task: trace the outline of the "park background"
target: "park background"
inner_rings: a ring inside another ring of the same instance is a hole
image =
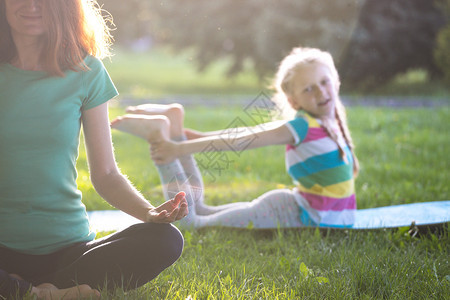
[[[110,118],[123,114],[126,106],[143,103],[182,103],[186,109],[186,126],[201,130],[217,130],[237,125],[254,125],[259,122],[248,113],[256,104],[271,99],[270,82],[279,62],[294,46],[320,47],[333,53],[342,81],[342,99],[347,106],[349,123],[362,169],[356,183],[358,208],[364,208],[449,199],[449,121],[450,52],[449,1],[413,0],[345,0],[339,1],[317,0],[203,0],[175,1],[101,0],[106,18],[113,18],[113,56],[104,62],[120,93],[119,97],[111,102]],[[372,231],[320,231],[312,229],[262,231],[213,228],[205,230],[184,231],[185,249],[179,261],[152,282],[133,292],[116,291],[102,296],[106,299],[303,299],[450,299],[450,278],[448,225],[440,231],[416,235],[407,228]],[[249,201],[272,189],[294,186],[284,169],[284,147],[275,146],[239,153],[228,153],[220,165],[203,168],[206,202],[213,205],[237,201]],[[149,157],[147,144],[137,138],[113,131],[113,140],[119,166],[141,192],[155,204],[163,202],[158,174]],[[114,209],[96,194],[90,182],[84,149],[80,148],[78,167],[78,183],[88,210]]]

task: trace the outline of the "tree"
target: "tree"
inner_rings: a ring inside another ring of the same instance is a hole
[[[446,22],[443,12],[436,6],[434,1],[426,0],[367,0],[361,12],[358,25],[343,61],[339,66],[342,79],[349,85],[362,85],[369,88],[388,81],[398,74],[414,68],[422,68],[428,71],[433,76],[439,75],[439,71],[434,62],[433,57],[436,35]]]
[[[148,37],[152,35],[152,22],[153,16],[151,15],[152,11],[150,8],[150,4],[148,1],[132,0],[98,0],[99,4],[105,12],[105,14],[109,14],[113,17],[114,25],[114,29],[112,33],[116,44],[127,45],[136,40],[143,37]]]
[[[159,41],[172,45],[176,50],[195,49],[196,53],[196,59],[201,70],[217,59],[224,57],[232,57],[234,63],[229,70],[228,74],[235,74],[242,69],[245,61],[251,61],[256,71],[262,76],[268,73],[273,75],[279,61],[294,47],[299,45],[317,47],[328,50],[338,58],[345,47],[353,28],[361,1],[349,0],[334,1],[324,0],[230,0],[160,1],[152,0],[152,8],[156,17],[154,35]]]
[[[435,62],[442,72],[444,73],[445,79],[450,84],[450,22],[438,33],[437,40],[437,44],[434,53]],[[438,3],[446,14],[448,22],[450,18],[450,0],[442,0]]]
[[[151,36],[155,42],[172,46],[176,51],[193,50],[200,71],[213,62],[224,57],[231,58],[232,64],[227,72],[229,76],[241,71],[245,63],[249,62],[261,77],[274,74],[279,62],[293,47],[300,46],[318,47],[330,51],[336,62],[345,86],[361,86],[372,87],[389,80],[396,75],[412,68],[424,68],[434,76],[441,74],[432,56],[438,31],[445,26],[447,20],[442,10],[435,5],[436,0],[247,0],[150,0],[146,1],[134,0],[101,0],[114,17],[117,29],[114,35],[118,43],[123,44],[144,36]]]

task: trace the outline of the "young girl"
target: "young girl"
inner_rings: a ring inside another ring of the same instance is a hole
[[[163,107],[144,105],[129,109],[130,114],[119,118],[112,122],[112,127],[147,139],[151,144],[151,155],[161,172],[162,182],[167,183],[179,182],[180,174],[192,174],[187,180],[181,180],[182,185],[167,186],[168,190],[173,189],[172,193],[182,189],[187,192],[190,214],[180,225],[194,227],[216,226],[245,227],[252,223],[255,228],[299,227],[304,226],[348,227],[353,225],[356,206],[354,187],[354,177],[358,171],[358,164],[353,148],[352,140],[346,123],[345,110],[338,96],[340,81],[331,55],[318,49],[304,48],[295,48],[281,63],[275,79],[276,94],[274,98],[279,107],[284,109],[286,114],[291,113],[292,120],[265,124],[251,128],[242,128],[237,135],[230,135],[224,131],[220,134],[185,131],[189,139],[183,136],[182,120],[183,110],[175,106]],[[218,151],[241,150],[277,144],[286,144],[286,164],[288,173],[297,184],[297,188],[273,190],[248,203],[233,203],[229,205],[216,207],[211,213],[204,215],[198,214],[198,207],[203,210],[202,199],[191,192],[200,189],[198,171],[193,171],[195,167],[190,154],[211,149]],[[161,112],[165,117],[155,116]]]
[[[169,223],[180,219],[187,214],[187,204],[182,193],[160,206],[154,207],[138,193],[120,172],[114,160],[106,102],[116,96],[117,92],[99,58],[108,53],[109,31],[93,0],[0,0],[0,298],[22,297],[27,293],[46,299],[68,299],[99,296],[98,288],[114,288],[118,286],[128,289],[137,287],[151,280],[179,258],[184,242],[179,231]],[[95,234],[90,229],[86,211],[76,184],[76,165],[81,123],[83,127],[91,179],[98,193],[111,204],[145,222],[95,241]]]

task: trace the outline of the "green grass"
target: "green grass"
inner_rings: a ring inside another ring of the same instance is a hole
[[[198,72],[193,56],[190,52],[175,53],[165,48],[156,47],[147,52],[134,52],[120,48],[113,49],[115,54],[111,60],[106,59],[104,63],[117,86],[122,98],[142,99],[171,97],[208,96],[257,95],[270,85],[272,73],[263,80],[259,80],[258,76],[253,72],[248,63],[243,73],[229,79],[225,75],[228,67],[231,63],[230,59],[223,59],[212,64],[203,72]],[[423,69],[414,69],[405,73],[397,75],[392,81],[371,91],[371,98],[393,96],[402,98],[425,99],[430,101],[448,99],[450,95],[448,84],[430,77]],[[366,93],[359,90],[352,90],[343,84],[342,88],[345,94],[351,97],[367,97]],[[276,70],[272,70],[274,75]]]
[[[412,237],[402,228],[397,230],[320,232],[312,229],[264,232],[259,231],[210,228],[191,232],[184,231],[185,247],[182,257],[153,281],[134,291],[124,293],[119,289],[111,294],[103,293],[104,299],[185,299],[190,295],[195,299],[450,299],[449,232],[447,227],[443,233]],[[349,122],[362,168],[356,183],[356,190],[359,208],[450,199],[448,189],[450,161],[447,156],[450,143],[448,136],[450,112],[448,107],[425,109],[355,108],[348,108]],[[269,190],[281,187],[292,187],[291,182],[284,169],[283,146],[275,146],[242,153],[239,157],[231,152],[229,158],[234,161],[219,175],[206,177],[206,203],[221,204],[233,201],[248,201]],[[146,143],[134,137],[115,131],[113,137],[118,163],[122,170],[145,196],[159,204],[162,200],[162,192],[157,173],[150,160]],[[215,130],[225,127],[238,117],[249,123],[241,107],[211,108],[191,107],[186,109],[186,126],[204,130]],[[96,195],[89,183],[84,152],[80,151],[78,182],[88,209],[110,209],[108,205]],[[122,107],[111,108],[111,118],[122,113]]]
[[[417,98],[423,97],[439,99],[448,98],[449,94],[448,84],[439,79],[431,78],[425,70],[421,69],[413,69],[409,71],[395,76],[393,80],[385,85],[378,88],[377,90],[373,91],[374,94],[383,95],[399,95],[406,98],[408,97]]]
[[[428,238],[412,238],[400,232],[342,232],[321,234],[313,230],[275,232],[271,234],[258,232],[211,229],[199,232],[185,232],[185,248],[181,259],[154,280],[143,287],[127,293],[119,291],[104,297],[116,299],[185,299],[190,295],[194,299],[448,299],[450,284],[448,277],[448,234],[439,238],[434,235]]]
[[[259,92],[264,86],[253,72],[247,70],[235,77],[231,78],[227,78],[223,76],[231,62],[226,60],[215,63],[210,66],[203,72],[198,72],[190,54],[184,53],[176,55],[167,50],[157,48],[149,52],[141,53],[135,53],[119,49],[116,50],[114,55],[111,60],[106,59],[104,62],[111,76],[122,96],[126,98],[148,98],[159,97],[167,95],[218,95],[241,94],[249,94],[253,95]]]

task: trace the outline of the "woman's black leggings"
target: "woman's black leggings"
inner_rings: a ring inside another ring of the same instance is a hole
[[[32,255],[20,253],[7,248],[0,247],[0,295],[7,298],[17,296],[21,297],[34,286],[44,283],[51,283],[60,288],[66,288],[82,284],[87,284],[93,288],[105,289],[112,289],[116,287],[121,287],[125,290],[133,289],[150,281],[165,269],[171,265],[180,257],[183,247],[183,237],[177,228],[170,224],[143,223],[132,226],[124,230],[94,241],[78,243],[53,253],[45,255]],[[8,274],[17,274],[25,280],[17,280]]]

